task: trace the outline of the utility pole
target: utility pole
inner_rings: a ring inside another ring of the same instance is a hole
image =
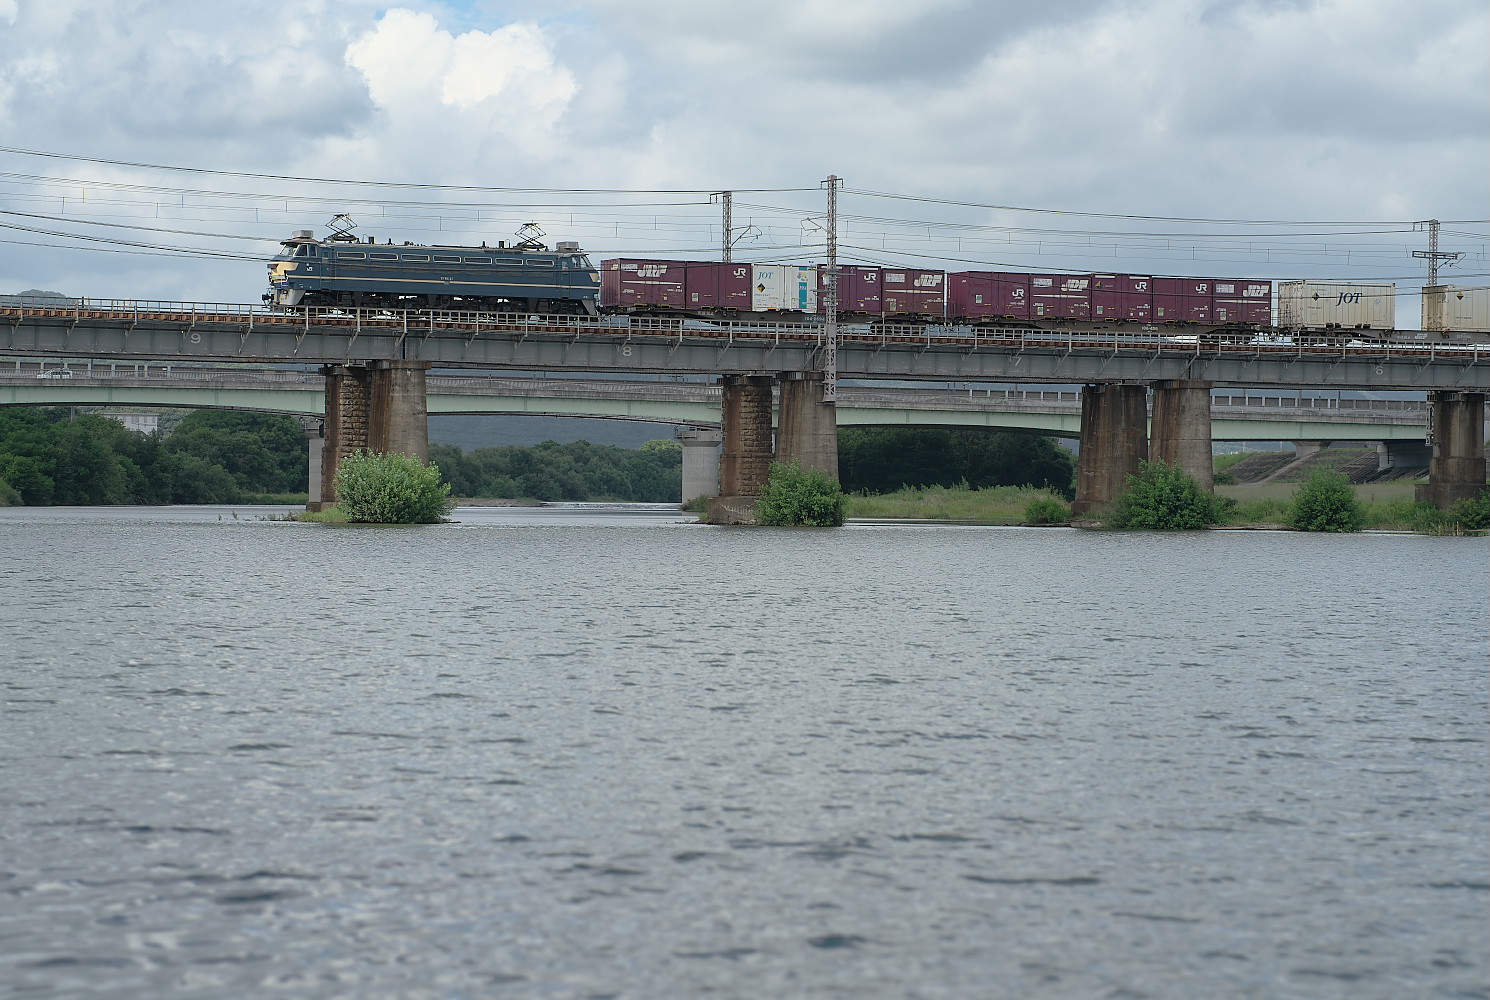
[[[1464,255],[1460,252],[1444,252],[1439,250],[1439,240],[1440,220],[1434,219],[1416,223],[1414,227],[1416,231],[1422,231],[1425,226],[1429,234],[1429,247],[1427,251],[1412,251],[1412,257],[1427,260],[1429,269],[1429,283],[1424,289],[1425,320],[1431,312],[1432,318],[1431,322],[1432,328],[1440,330],[1445,329],[1444,310],[1441,297],[1436,297],[1431,308],[1427,296],[1429,289],[1437,290],[1439,285],[1438,270],[1440,261],[1456,261]],[[1430,410],[1430,444],[1432,423]]]
[[[733,233],[732,216],[732,191],[722,191],[714,193],[711,197],[722,204],[723,224],[722,261],[726,263],[732,262],[732,237]]]
[[[1429,249],[1425,251],[1412,251],[1412,257],[1429,260],[1429,287],[1438,286],[1438,268],[1440,260],[1456,261],[1464,255],[1460,252],[1440,252],[1439,247],[1439,238],[1440,222],[1436,219],[1415,223],[1415,231],[1422,231],[1425,226],[1429,234]]]
[[[824,291],[825,335],[822,356],[822,369],[824,374],[823,403],[836,405],[837,365],[838,282],[839,272],[837,254],[837,193],[843,179],[831,174],[822,184],[827,185],[826,263],[824,274],[826,281]]]

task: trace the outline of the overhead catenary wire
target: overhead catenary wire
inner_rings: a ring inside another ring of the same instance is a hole
[[[691,189],[566,188],[510,187],[482,185],[464,185],[297,176],[281,174],[238,171],[138,162],[5,146],[0,146],[0,153],[124,167],[201,175],[376,188],[442,191],[520,193],[594,194],[711,194],[721,187]],[[791,187],[757,188],[732,187],[731,190],[749,193],[766,193],[815,191],[817,187]]]
[[[1409,225],[1422,220],[1356,220],[1350,221],[1328,220],[1302,220],[1211,218],[1097,212],[1065,209],[1050,209],[977,202],[859,189],[852,189],[846,192],[862,196],[960,207],[1069,216],[1140,221],[1167,222],[1212,225],[1217,224],[1250,225]],[[1490,224],[1490,219],[1452,219],[1439,221],[1452,224]]]

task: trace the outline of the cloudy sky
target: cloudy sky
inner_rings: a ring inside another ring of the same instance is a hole
[[[555,239],[576,239],[595,256],[716,257],[723,236],[712,191],[733,190],[738,260],[819,260],[825,177],[840,175],[843,259],[963,269],[1057,270],[1422,283],[1427,237],[1412,222],[1442,218],[1444,248],[1467,254],[1442,280],[1483,285],[1490,261],[1490,6],[1482,0],[495,0],[385,3],[368,0],[0,0],[0,293],[38,287],[91,297],[256,302],[278,239],[347,211],[363,235],[421,242],[494,241],[535,220]]]

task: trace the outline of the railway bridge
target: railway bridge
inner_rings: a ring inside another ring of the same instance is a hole
[[[824,390],[824,329],[816,323],[709,322],[671,318],[312,309],[289,313],[245,305],[76,300],[0,304],[0,356],[319,364],[323,373],[326,437],[321,496],[331,500],[331,479],[341,458],[362,447],[427,457],[428,373],[431,367],[593,372],[694,373],[718,377],[723,442],[718,519],[747,519],[772,460],[795,460],[836,473],[839,401]],[[1203,484],[1211,483],[1212,391],[1219,387],[1275,387],[1281,389],[1419,389],[1430,394],[1431,477],[1419,496],[1440,506],[1477,494],[1486,482],[1482,415],[1490,380],[1490,347],[1374,343],[1325,348],[1265,335],[1248,344],[1216,343],[1178,327],[1033,329],[880,325],[839,328],[835,369],[843,379],[1082,384],[1076,512],[1097,512],[1111,504],[1140,459],[1151,456],[1179,465]]]

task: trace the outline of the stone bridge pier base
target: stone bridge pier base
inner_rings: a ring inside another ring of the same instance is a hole
[[[1155,382],[1149,453],[1151,459],[1175,466],[1194,479],[1201,488],[1209,491],[1214,489],[1214,466],[1212,453],[1211,394],[1213,383],[1199,380],[1171,380]]]
[[[401,453],[428,461],[428,415],[426,397],[426,372],[432,365],[427,361],[391,360],[359,365],[326,366],[321,370],[325,380],[325,429],[319,495],[313,496],[306,508],[317,511],[336,501],[334,479],[344,457],[364,449],[382,454]]]
[[[770,376],[727,375],[721,378],[723,447],[720,466],[720,495],[709,500],[707,519],[714,524],[754,524],[754,508],[768,475],[773,455],[772,420],[772,392],[774,379]]]
[[[1082,396],[1080,453],[1078,457],[1076,498],[1072,505],[1073,515],[1099,514],[1108,510],[1124,490],[1127,476],[1139,472],[1139,462],[1148,456],[1147,386],[1103,383],[1084,386]]]
[[[675,430],[675,436],[682,446],[681,499],[684,504],[701,497],[710,498],[719,495],[720,481],[720,445],[723,435],[720,429],[712,428],[680,427]]]
[[[1486,485],[1484,410],[1486,393],[1437,391],[1429,393],[1431,411],[1432,456],[1429,471],[1429,483],[1416,487],[1415,500],[1429,502],[1441,509],[1446,509],[1459,499],[1475,499]]]
[[[836,404],[823,401],[824,377],[821,372],[784,372],[780,379],[780,410],[776,452],[778,461],[785,463],[796,461],[804,469],[812,468],[822,470],[834,479],[838,479],[838,460]]]

